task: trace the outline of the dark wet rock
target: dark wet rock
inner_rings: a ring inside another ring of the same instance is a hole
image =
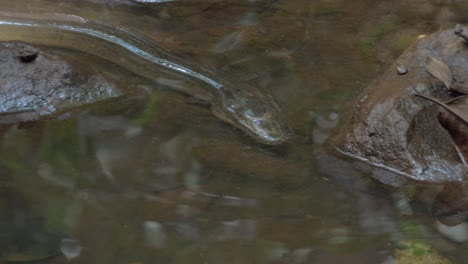
[[[19,55],[19,57],[20,61],[24,63],[28,63],[34,61],[37,57],[38,53],[32,53],[28,54],[23,54]]]
[[[103,77],[87,70],[78,63],[66,58],[57,55],[43,48],[38,48],[22,42],[0,42],[0,124],[4,124],[38,120],[45,117],[55,117],[67,111],[77,107],[94,103],[103,100],[121,96],[122,92]]]
[[[34,47],[27,45],[18,45],[15,47],[13,47],[13,52],[16,52],[18,57],[22,63],[28,63],[34,61],[37,57],[40,51],[40,50]]]
[[[87,0],[87,1],[98,4],[105,5],[113,6],[116,5],[128,5],[132,6],[137,5],[136,3],[130,0]]]
[[[460,24],[457,24],[454,30],[454,33],[459,36],[463,38],[464,39],[466,40],[464,41],[468,41],[468,33],[464,26]]]
[[[435,103],[413,96],[416,93],[437,98],[443,101],[453,98],[452,93],[447,90],[443,83],[430,75],[425,68],[428,56],[435,57],[446,63],[450,68],[453,75],[454,83],[463,83],[468,82],[468,46],[463,38],[456,35],[453,29],[438,32],[420,39],[398,58],[394,65],[380,78],[371,83],[362,95],[356,105],[350,122],[336,138],[335,142],[338,150],[348,156],[359,159],[369,164],[374,168],[381,168],[392,174],[390,182],[386,173],[374,174],[377,179],[385,183],[391,182],[392,185],[400,185],[408,180],[414,180],[434,183],[458,181],[464,180],[468,173],[468,168],[463,162],[448,131],[438,122],[439,108]],[[404,65],[409,71],[404,75],[399,75],[395,69],[398,65]]]
[[[113,5],[124,5],[135,6],[133,5],[142,6],[146,6],[155,5],[155,6],[173,3],[177,3],[182,2],[180,3],[185,3],[185,1],[181,0],[87,0],[98,4]]]

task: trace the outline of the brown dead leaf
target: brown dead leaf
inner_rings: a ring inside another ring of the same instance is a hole
[[[468,85],[464,84],[456,83],[452,83],[451,90],[453,90],[463,94],[468,95]]]
[[[431,101],[437,104],[445,109],[462,120],[459,122],[463,122],[468,123],[468,96],[466,95],[457,97],[445,103],[435,98],[428,96],[420,94],[415,94],[415,95]]]
[[[426,60],[426,70],[433,76],[442,82],[443,82],[447,89],[451,90],[452,78],[452,73],[450,69],[446,63],[432,56],[428,56]]]
[[[438,119],[440,124],[448,131],[458,151],[460,157],[464,164],[468,165],[468,96],[466,95],[457,97],[445,103],[435,98],[419,94],[415,94],[418,96],[431,101],[441,106]]]

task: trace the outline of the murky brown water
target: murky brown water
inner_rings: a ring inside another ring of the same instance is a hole
[[[182,57],[222,71],[233,78],[269,89],[279,103],[296,134],[291,142],[281,146],[265,147],[255,142],[242,132],[214,117],[205,105],[89,55],[63,50],[67,54],[75,55],[106,74],[120,76],[121,83],[130,89],[147,90],[147,100],[103,107],[86,111],[78,118],[64,121],[50,120],[18,128],[5,128],[0,147],[0,215],[0,254],[3,260],[37,260],[60,254],[60,246],[70,256],[78,255],[71,263],[390,263],[400,242],[415,241],[432,248],[455,263],[462,263],[467,256],[466,245],[453,243],[438,234],[427,208],[396,206],[401,193],[391,192],[353,169],[352,164],[334,157],[326,140],[348,117],[353,101],[371,80],[384,70],[416,37],[463,21],[463,8],[449,1],[434,0],[364,1],[329,0],[191,1],[143,7],[110,1],[1,1],[0,9],[26,12],[67,13],[126,27],[153,39],[156,44]],[[67,263],[66,257],[61,256],[44,261],[48,263]]]

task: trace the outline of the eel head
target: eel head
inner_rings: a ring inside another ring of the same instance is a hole
[[[289,139],[290,135],[290,130],[283,118],[282,114],[280,109],[272,97],[267,91],[252,88],[243,90],[235,89],[224,89],[222,95],[218,101],[212,104],[212,112],[219,118],[246,132],[256,140],[261,143],[271,145],[277,145],[282,143]]]

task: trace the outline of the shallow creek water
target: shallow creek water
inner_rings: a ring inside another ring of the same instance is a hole
[[[336,0],[184,1],[148,6],[108,0],[46,1],[0,0],[0,9],[4,11],[71,14],[123,27],[148,37],[157,45],[185,59],[216,69],[230,78],[268,89],[281,107],[294,133],[290,142],[277,146],[263,146],[235,128],[214,117],[205,104],[170,89],[171,85],[182,85],[175,75],[168,76],[162,84],[147,80],[111,63],[82,52],[57,48],[57,52],[76,57],[106,75],[111,76],[127,89],[139,92],[126,100],[85,109],[78,117],[66,120],[49,120],[3,129],[0,144],[0,256],[2,261],[25,260],[46,263],[67,263],[67,256],[77,263],[391,263],[402,244],[413,244],[420,257],[433,251],[456,263],[463,263],[467,256],[467,245],[454,243],[437,232],[428,208],[409,203],[398,190],[390,190],[354,169],[353,163],[336,157],[328,139],[349,116],[354,101],[370,81],[384,71],[400,53],[419,36],[463,21],[463,15],[468,6],[441,0],[356,1]]]

